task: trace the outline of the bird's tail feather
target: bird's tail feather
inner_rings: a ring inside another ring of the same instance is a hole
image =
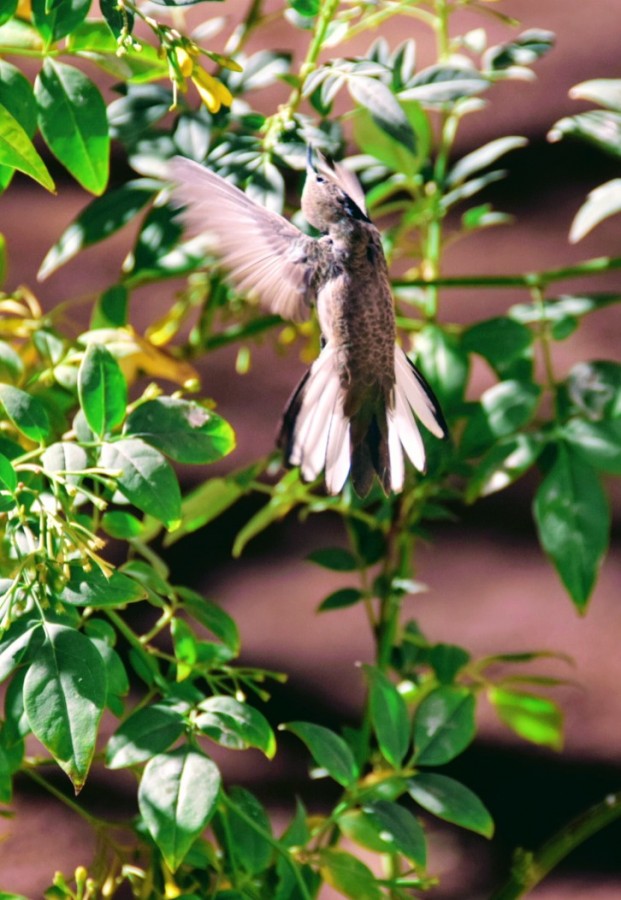
[[[300,467],[302,476],[307,481],[313,480],[325,469],[326,489],[332,494],[339,494],[350,472],[354,488],[361,497],[367,495],[376,474],[386,492],[402,490],[405,476],[404,451],[418,471],[425,470],[425,451],[416,418],[436,437],[443,438],[448,434],[437,400],[422,376],[399,347],[395,347],[395,382],[389,396],[383,396],[381,392],[350,418],[345,414],[346,390],[341,383],[334,349],[328,344],[295,390],[283,414],[279,442],[288,464]]]

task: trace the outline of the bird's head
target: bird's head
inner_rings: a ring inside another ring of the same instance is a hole
[[[301,202],[302,211],[308,223],[323,233],[330,231],[330,226],[340,224],[347,220],[370,221],[366,213],[364,194],[358,181],[353,173],[338,163],[330,165],[323,156],[309,146],[307,154],[307,174]]]

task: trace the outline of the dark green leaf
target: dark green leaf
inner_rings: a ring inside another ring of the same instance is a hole
[[[260,802],[248,791],[240,787],[232,787],[228,793],[227,812],[228,837],[236,865],[251,875],[260,874],[269,864],[273,852],[271,843],[272,831],[269,817]],[[247,823],[245,817],[249,817],[266,836],[262,836],[258,831]],[[244,815],[238,815],[237,809]]]
[[[114,608],[124,606],[128,603],[136,602],[146,598],[146,592],[140,584],[131,578],[113,569],[108,578],[99,568],[94,567],[87,571],[82,564],[71,564],[69,579],[57,597],[62,602],[77,606],[88,606],[96,608]]]
[[[463,751],[472,742],[476,730],[474,718],[475,700],[471,692],[467,688],[443,686],[432,691],[422,700],[415,713],[414,726],[415,761],[417,765],[441,765],[448,762]]]
[[[514,66],[527,66],[531,65],[548,52],[553,47],[555,39],[554,33],[546,30],[533,28],[525,31],[509,42],[488,48],[483,58],[484,65],[494,71],[504,70]]]
[[[127,386],[118,362],[103,345],[92,343],[87,347],[78,372],[78,392],[80,403],[89,426],[96,435],[101,436],[111,431],[124,420],[127,403]]]
[[[346,852],[335,849],[320,850],[319,859],[320,871],[326,883],[334,888],[340,893],[353,900],[381,900],[382,894],[373,874],[369,868],[357,858]]]
[[[220,791],[221,777],[217,766],[200,751],[186,744],[172,751],[158,755],[149,761],[144,771],[138,794],[138,802],[141,815],[153,839],[157,845],[170,869],[174,872],[180,866],[195,840],[205,828],[215,811]]]
[[[583,419],[573,418],[563,427],[563,436],[571,445],[574,450],[585,462],[602,471],[612,474],[621,475],[621,419],[616,419],[591,422]]]
[[[0,26],[5,24],[15,13],[18,4],[18,0],[6,0],[3,4],[2,10],[0,10]]]
[[[387,846],[383,852],[400,853],[417,865],[423,867],[426,863],[426,844],[425,835],[421,825],[413,814],[403,807],[393,802],[380,800],[364,806],[363,810],[376,827],[378,835],[384,841]]]
[[[334,592],[324,599],[318,608],[318,612],[321,612],[349,607],[361,601],[365,596],[363,592],[355,588],[344,588]]]
[[[567,379],[567,391],[572,404],[587,418],[593,420],[621,417],[621,364],[611,361],[601,360],[595,360],[590,362],[580,363],[573,367]]]
[[[112,770],[144,762],[166,750],[184,732],[184,719],[178,710],[171,706],[156,703],[132,713],[110,738],[106,750],[106,765]]]
[[[393,683],[381,671],[366,665],[365,669],[370,685],[370,695],[369,700],[372,725],[375,732],[382,755],[394,767],[398,769],[402,763],[410,743],[410,725],[407,707],[405,701]]]
[[[408,791],[414,800],[429,812],[438,817],[485,836],[491,838],[494,831],[494,823],[489,813],[479,798],[469,789],[457,781],[444,775],[424,772],[417,775],[408,782]]]
[[[502,722],[523,738],[534,743],[560,750],[563,744],[563,714],[556,704],[548,698],[527,693],[518,692],[492,686],[488,691],[488,697]]]
[[[18,483],[17,474],[10,460],[4,454],[0,453],[0,490],[5,490],[14,493]]]
[[[48,437],[50,429],[49,417],[45,408],[40,400],[20,389],[7,384],[0,384],[0,401],[8,417],[16,428],[29,439],[36,442],[42,442]]]
[[[456,676],[466,664],[467,665],[471,658],[470,654],[462,647],[450,644],[440,643],[431,647],[428,652],[429,661],[433,668],[439,681],[444,684],[449,684],[453,682]]]
[[[529,356],[533,341],[533,332],[524,325],[507,317],[501,316],[495,318],[482,321],[467,329],[462,336],[462,347],[466,352],[477,353],[487,360],[498,374],[502,377],[509,377],[515,361],[524,358],[527,352]]]
[[[313,18],[318,14],[320,6],[320,0],[289,0],[289,5],[300,15],[307,18]]]
[[[357,767],[352,752],[344,740],[328,728],[310,723],[302,722],[287,723],[286,730],[290,731],[302,740],[310,752],[316,765],[324,769],[332,778],[345,787],[354,783],[358,775]]]
[[[76,791],[80,790],[85,782],[94,753],[99,723],[106,700],[106,670],[101,656],[91,640],[72,628],[48,623],[45,627],[45,640],[30,664],[24,684],[24,705],[32,731],[70,778]]]
[[[105,239],[129,222],[150,200],[158,187],[153,181],[137,180],[126,184],[120,188],[113,190],[91,202],[61,236],[59,240],[48,252],[39,269],[38,277],[41,281],[85,248]]]
[[[184,587],[177,587],[177,592],[184,604],[183,608],[200,623],[210,631],[232,651],[238,654],[240,647],[240,638],[238,628],[233,618],[223,609],[215,603]]]
[[[597,577],[598,571],[608,544],[610,524],[610,511],[607,499],[596,472],[569,446],[560,444],[556,460],[538,489],[534,503],[534,513],[541,545],[549,556],[578,610],[584,612]]]
[[[196,724],[200,731],[218,743],[231,749],[243,749],[254,747],[260,750],[270,759],[276,754],[276,743],[274,734],[263,714],[246,703],[241,702],[232,697],[222,696],[215,696],[199,702],[201,712],[196,718]]]
[[[12,623],[2,636],[0,643],[0,682],[4,681],[23,660],[28,655],[32,640],[33,645],[38,645],[43,637],[40,621],[23,616]]]
[[[104,531],[112,537],[123,540],[130,540],[134,538],[139,537],[143,530],[143,525],[137,518],[130,513],[118,510],[114,510],[103,514],[101,524]]]
[[[541,394],[540,386],[529,381],[506,380],[502,381],[485,391],[481,397],[480,405],[475,408],[468,421],[463,434],[461,448],[464,456],[474,456],[486,449],[498,438],[503,438],[513,434],[531,420],[535,413]]]
[[[129,294],[126,287],[122,285],[114,285],[102,293],[98,298],[91,317],[90,328],[93,329],[122,327],[127,325],[128,315]]]
[[[47,57],[35,83],[35,94],[39,111],[39,126],[47,144],[54,155],[68,170],[85,189],[97,195],[102,194],[108,182],[110,142],[105,104],[97,87],[78,69]]]
[[[100,9],[114,36],[117,38],[123,33],[127,34],[132,32],[135,17],[132,9],[124,6],[120,9],[117,0],[99,0]]]
[[[416,175],[429,152],[431,132],[427,116],[415,101],[404,102],[401,106],[415,134],[415,154],[404,144],[393,140],[375,121],[369,112],[364,107],[357,110],[354,120],[354,132],[357,143],[363,152],[370,154],[393,171],[410,177]]]
[[[415,344],[416,362],[440,400],[446,412],[460,404],[463,398],[469,373],[468,357],[462,349],[458,340],[455,336],[444,331],[436,325],[428,325],[417,335]]]
[[[169,528],[179,521],[181,513],[181,499],[179,485],[174,472],[163,456],[156,450],[136,437],[111,443],[104,443],[101,448],[99,463],[103,468],[120,474],[116,475],[118,487],[128,500],[144,512],[163,522]]]
[[[126,434],[142,439],[176,461],[187,463],[203,464],[216,461],[234,450],[235,438],[231,426],[220,417],[196,402],[172,397],[161,397],[141,404],[129,414],[124,430]]]
[[[305,558],[325,568],[335,571],[353,571],[358,567],[354,556],[348,550],[341,548],[327,548],[314,551]]]
[[[91,0],[66,0],[53,6],[48,5],[48,0],[32,0],[32,11],[34,24],[47,44],[55,42],[66,36],[86,18],[91,4]]]
[[[18,119],[11,115],[4,105],[0,103],[0,165],[19,170],[35,180],[48,190],[54,192],[55,186],[47,168]]]
[[[466,500],[471,503],[479,497],[488,495],[506,488],[532,467],[543,447],[543,443],[531,435],[525,434],[519,434],[495,445],[488,451],[478,463],[466,489]]]

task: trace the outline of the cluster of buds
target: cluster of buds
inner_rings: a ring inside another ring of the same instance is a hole
[[[203,103],[211,113],[217,113],[222,106],[230,107],[233,101],[233,96],[225,84],[217,78],[207,72],[198,62],[199,54],[204,53],[219,66],[235,71],[241,71],[241,67],[228,57],[209,51],[203,51],[194,43],[182,38],[180,42],[174,44],[167,52],[170,69],[170,76],[174,87],[175,95],[173,109],[176,104],[176,95],[178,90],[187,91],[187,78],[192,81]]]

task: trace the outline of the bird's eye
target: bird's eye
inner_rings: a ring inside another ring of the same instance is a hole
[[[319,183],[323,183],[325,182],[325,178],[319,175],[316,175],[316,182]]]

